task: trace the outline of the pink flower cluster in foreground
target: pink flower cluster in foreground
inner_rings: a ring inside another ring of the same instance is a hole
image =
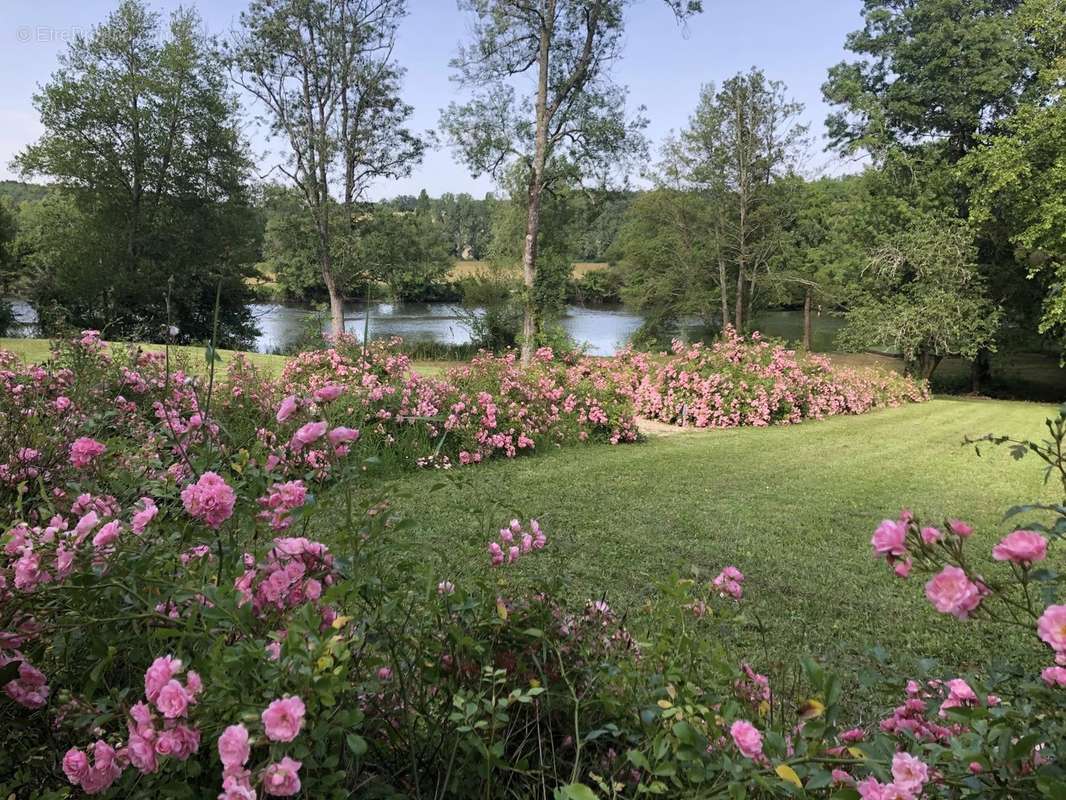
[[[68,780],[88,794],[95,794],[106,790],[119,778],[128,764],[143,774],[151,774],[158,771],[161,759],[169,758],[184,761],[199,750],[200,733],[186,718],[204,688],[197,672],[187,671],[184,682],[177,678],[183,671],[182,661],[170,655],[156,659],[145,673],[144,680],[146,702],[138,702],[130,708],[127,722],[128,740],[125,746],[116,749],[100,739],[91,748],[94,757],[91,765],[87,754],[78,748],[71,748],[64,757],[63,767]]]
[[[234,584],[241,597],[240,604],[251,603],[256,614],[261,615],[273,610],[282,611],[310,602],[317,602],[325,588],[335,581],[332,556],[324,545],[301,537],[282,537],[274,539],[274,545],[262,562],[257,563],[251,554],[244,555],[245,571]]]
[[[518,519],[512,519],[508,527],[501,528],[499,532],[498,541],[489,541],[488,548],[491,564],[494,568],[505,563],[510,564],[516,562],[524,555],[536,550],[542,549],[546,544],[546,537],[536,519],[529,520],[529,526],[528,531]]]
[[[964,564],[963,547],[975,531],[970,524],[957,519],[947,520],[943,529],[920,525],[909,511],[904,510],[897,520],[884,519],[873,533],[871,544],[876,557],[885,559],[899,577],[907,577],[916,563],[932,568],[941,567],[925,584],[925,594],[936,610],[960,619],[967,619],[982,611],[982,602],[993,593],[987,582]],[[992,549],[992,558],[997,561],[1008,563],[1018,576],[1023,576],[1037,564],[1047,559],[1049,548],[1048,538],[1037,531],[1018,529],[1004,536]],[[1036,634],[1053,650],[1058,666],[1066,666],[1066,605],[1051,604],[1046,607],[1037,621]],[[1049,684],[1056,680],[1057,673],[1050,673]]]
[[[743,594],[742,585],[744,578],[743,573],[734,566],[727,566],[713,579],[712,584],[722,597],[730,597],[735,600],[740,600]]]
[[[252,743],[249,731],[242,723],[226,727],[217,742],[218,753],[223,766],[223,785],[219,800],[255,800],[256,795],[253,783],[253,776],[247,765],[251,755]],[[288,743],[294,741],[304,726],[305,706],[300,697],[286,696],[271,702],[261,715],[265,737],[270,742]],[[267,765],[259,775],[264,795],[281,797],[297,796],[301,789],[299,774],[302,763],[287,756]]]
[[[188,484],[180,494],[186,512],[212,529],[216,529],[232,515],[236,499],[235,491],[216,473],[209,471],[202,474],[197,482]]]

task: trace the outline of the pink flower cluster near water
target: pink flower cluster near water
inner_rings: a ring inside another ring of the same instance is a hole
[[[835,367],[824,357],[812,355],[802,357],[787,348],[767,342],[756,333],[745,339],[728,326],[721,339],[713,345],[674,343],[671,357],[658,367],[644,355],[625,352],[618,355],[608,369],[616,381],[627,383],[639,415],[664,422],[687,426],[721,428],[789,424],[841,414],[859,414],[876,408],[891,407],[929,399],[928,386],[892,372],[873,369],[854,370]]]

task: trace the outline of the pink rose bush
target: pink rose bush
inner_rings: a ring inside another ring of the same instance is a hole
[[[386,344],[357,349],[348,342],[296,358],[280,379],[265,377],[236,357],[208,399],[205,383],[154,353],[122,353],[88,332],[61,347],[49,367],[24,367],[0,352],[0,492],[6,501],[0,541],[0,709],[8,722],[0,736],[0,790],[4,796],[215,797],[232,800],[275,797],[418,796],[503,798],[561,793],[623,798],[707,796],[933,798],[1054,796],[1066,782],[1066,612],[1058,588],[1056,509],[991,541],[986,530],[955,519],[931,526],[906,513],[877,527],[871,548],[898,576],[925,584],[929,602],[952,624],[1006,621],[1031,633],[1034,658],[1005,673],[887,674],[877,693],[855,700],[852,686],[809,657],[792,670],[751,648],[759,583],[748,564],[720,565],[686,578],[666,577],[630,609],[603,591],[582,597],[552,565],[588,555],[542,522],[521,519],[471,532],[469,547],[428,554],[417,537],[435,520],[396,511],[378,494],[367,459],[445,469],[587,441],[631,442],[635,404],[654,401],[651,365],[634,353],[609,361],[560,356],[545,347],[526,371],[511,357],[484,356],[438,381],[412,375],[408,358]],[[769,344],[728,340],[712,357],[731,364],[716,381],[677,376],[677,386],[697,387],[706,404],[678,390],[667,401],[712,424],[769,424],[892,404],[872,383],[854,392],[802,365],[798,375]]]
[[[757,332],[746,338],[738,335],[728,326],[720,340],[709,347],[702,344],[687,345],[675,340],[669,360],[657,367],[641,354],[622,352],[607,370],[631,392],[638,414],[660,421],[685,426],[721,428],[789,424],[841,414],[855,414],[929,399],[928,386],[895,373],[873,369],[855,370],[833,367],[825,357],[812,355],[801,358],[793,351],[764,340]]]

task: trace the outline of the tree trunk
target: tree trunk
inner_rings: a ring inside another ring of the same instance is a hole
[[[734,328],[739,335],[743,330],[744,300],[744,295],[745,285],[743,268],[738,266],[738,274],[736,290]]]
[[[926,380],[930,380],[936,369],[941,362],[942,357],[924,351],[918,353],[917,360],[905,362],[905,369],[908,374]]]
[[[811,352],[812,346],[812,294],[809,288],[806,291],[804,301],[803,336],[803,348],[807,353]]]
[[[336,338],[344,333],[344,299],[338,287],[332,271],[331,257],[328,251],[324,251],[321,256],[321,263],[322,277],[329,296],[331,325],[331,336]]]
[[[726,269],[724,259],[719,255],[718,259],[719,281],[719,286],[721,298],[721,324],[723,331],[729,320],[728,291],[728,287]]]
[[[523,252],[523,274],[525,290],[521,352],[521,364],[526,365],[531,363],[538,325],[534,291],[536,272],[537,244],[540,220],[540,206],[543,187],[547,147],[548,126],[549,122],[547,104],[549,73],[549,47],[551,32],[546,25],[541,29],[538,59],[538,78],[536,108],[535,148],[528,189],[528,207],[526,231]]]
[[[987,383],[991,378],[991,366],[990,351],[985,348],[981,348],[978,352],[976,357],[971,364],[971,391],[975,394],[980,394]]]

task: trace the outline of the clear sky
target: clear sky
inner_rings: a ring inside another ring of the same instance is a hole
[[[653,142],[686,124],[703,83],[720,80],[757,65],[770,77],[786,82],[790,95],[805,105],[804,118],[810,124],[813,142],[806,172],[846,172],[850,167],[823,151],[826,108],[819,91],[828,67],[848,57],[843,48],[845,34],[861,26],[861,0],[704,0],[705,11],[681,30],[661,0],[641,0],[630,9],[623,60],[616,66],[616,80],[630,87],[630,104],[646,106],[650,124],[647,133]],[[113,9],[118,0],[0,0],[0,177],[14,178],[9,162],[16,153],[40,134],[41,128],[31,100],[36,88],[48,79],[72,31],[87,32]],[[403,96],[415,109],[414,128],[435,128],[440,109],[460,96],[449,78],[448,62],[469,30],[469,19],[458,11],[454,0],[409,0],[409,13],[400,30],[395,54],[407,70]],[[495,188],[488,178],[474,180],[446,146],[431,153],[409,179],[376,184],[371,194],[375,198],[417,193],[423,186],[432,195],[465,191],[479,196]],[[222,35],[232,29],[247,0],[186,0],[184,5],[197,5],[209,32]],[[264,165],[274,162],[261,135],[250,130],[250,137]],[[148,0],[151,8],[166,13],[180,4],[177,0]]]

